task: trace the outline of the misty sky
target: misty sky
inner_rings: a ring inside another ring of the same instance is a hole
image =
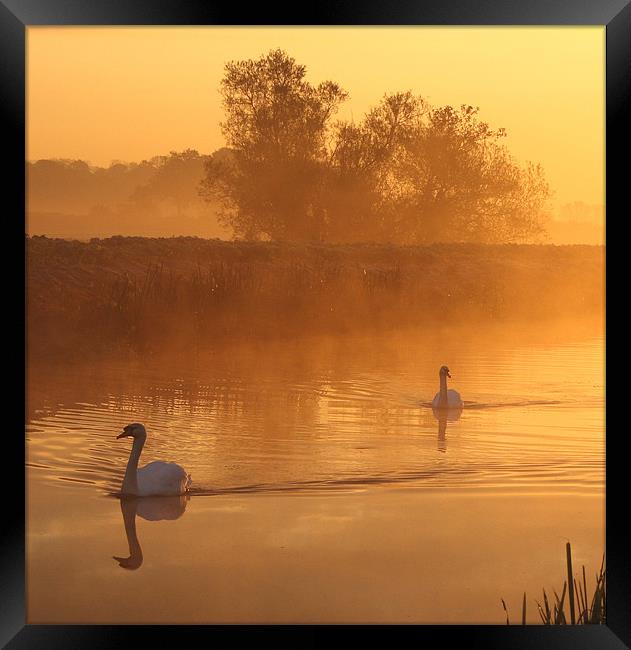
[[[604,27],[375,27],[288,27],[282,28],[174,27],[28,27],[27,32],[27,158],[77,158],[105,166],[113,160],[136,161],[190,147],[207,154],[224,145],[218,122],[223,118],[219,88],[225,61],[258,57],[279,46],[307,68],[307,79],[315,84],[328,78],[339,83],[350,95],[338,117],[357,120],[388,91],[412,90],[436,105],[468,103],[480,107],[480,117],[494,128],[505,127],[509,133],[505,143],[518,160],[542,163],[558,204],[577,201],[604,205]]]

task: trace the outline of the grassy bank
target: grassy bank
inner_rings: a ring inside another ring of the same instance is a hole
[[[164,239],[118,237],[82,242],[33,237],[27,239],[27,295],[29,350],[35,354],[77,353],[114,347],[140,349],[158,347],[177,340],[210,343],[237,336],[285,336],[317,331],[333,332],[447,321],[522,318],[540,319],[595,312],[603,308],[604,254],[603,247],[534,245],[436,245],[404,248],[384,245],[332,245],[253,242],[230,242],[183,237]]]

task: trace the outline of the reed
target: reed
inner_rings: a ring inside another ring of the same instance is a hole
[[[595,576],[594,588],[590,598],[586,576],[585,569],[582,565],[582,581],[574,577],[570,542],[566,543],[567,577],[564,581],[560,596],[553,588],[554,602],[549,599],[544,587],[542,591],[543,597],[542,601],[535,599],[540,618],[545,625],[585,624],[606,624],[606,570],[604,553],[599,572]],[[522,625],[526,625],[526,594],[524,591],[522,606]],[[510,625],[508,610],[505,601],[500,599],[506,616],[506,624]],[[566,612],[566,602],[569,609],[569,621]]]
[[[187,238],[159,239],[115,237],[86,243],[36,237],[27,239],[29,345],[43,353],[55,347],[66,352],[83,348],[87,353],[96,346],[161,348],[165,343],[178,340],[212,344],[226,336],[266,337],[316,333],[332,333],[435,323],[520,317],[547,318],[550,314],[595,313],[602,303],[600,275],[603,252],[594,247],[437,245],[416,247],[398,247],[387,245],[335,245],[258,242],[224,242]]]

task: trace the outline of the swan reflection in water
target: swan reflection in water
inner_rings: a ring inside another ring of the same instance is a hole
[[[186,504],[189,497],[184,495],[167,497],[145,497],[141,498],[130,496],[120,496],[120,505],[130,553],[129,557],[112,556],[122,568],[133,570],[138,569],[143,563],[142,549],[136,532],[136,514],[148,521],[169,520],[175,520],[182,516],[186,508]]]
[[[460,407],[448,408],[432,408],[433,415],[438,421],[438,439],[437,448],[439,452],[445,453],[447,448],[446,437],[447,421],[454,422],[460,419],[463,409],[461,406]]]

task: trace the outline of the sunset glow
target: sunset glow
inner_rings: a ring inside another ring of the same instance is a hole
[[[27,623],[34,624],[555,624],[606,624],[605,463],[604,27],[300,27],[33,27],[27,29],[26,294]]]
[[[75,158],[106,167],[112,160],[138,161],[189,147],[207,154],[224,145],[219,126],[223,116],[218,88],[226,61],[257,57],[279,46],[307,68],[307,79],[313,83],[329,79],[337,82],[351,95],[340,110],[339,118],[357,120],[387,92],[411,90],[437,105],[469,104],[480,107],[480,116],[494,128],[507,128],[509,148],[518,159],[542,163],[559,204],[577,202],[604,205],[604,27],[408,27],[139,27],[32,27],[28,29],[27,90],[28,120],[27,159]]]

